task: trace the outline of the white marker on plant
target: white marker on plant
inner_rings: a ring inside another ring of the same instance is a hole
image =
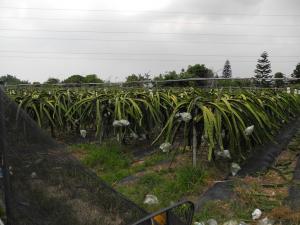
[[[84,138],[86,138],[87,132],[87,131],[83,129],[81,130],[80,131],[80,135]]]
[[[164,152],[169,152],[171,149],[172,145],[170,143],[166,142],[162,144],[161,144],[159,148]]]
[[[217,150],[216,155],[220,157],[225,158],[231,159],[231,155],[229,150],[220,150],[222,151],[218,151]]]
[[[242,168],[238,165],[240,164],[234,163],[232,163],[231,166],[231,170],[232,176],[236,176],[237,174],[241,169]]]
[[[259,219],[261,216],[262,215],[262,211],[259,209],[255,209],[252,213],[252,219],[255,220]]]
[[[254,129],[254,125],[252,125],[248,127],[244,130],[244,134],[247,136],[249,136],[253,133]]]
[[[182,112],[184,113],[179,113],[179,114],[181,118],[184,122],[189,122],[192,118],[191,114],[188,112]]]
[[[158,204],[159,203],[158,199],[155,195],[147,194],[144,201],[144,204],[150,204],[148,205]]]

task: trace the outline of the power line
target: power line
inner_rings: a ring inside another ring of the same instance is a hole
[[[215,33],[182,33],[162,32],[140,32],[112,31],[113,32],[107,31],[109,32],[102,32],[102,34],[133,34],[137,35],[138,34],[159,35],[172,35],[193,36],[197,36],[197,38],[201,38],[213,36],[216,37],[250,37],[271,38],[299,38],[300,36],[300,35],[282,35],[284,36],[278,35],[265,35],[245,34],[225,34],[219,33],[221,34]],[[4,38],[23,39],[43,39],[64,40],[85,40],[94,41],[98,41],[101,39],[81,38],[73,38],[49,37],[45,37],[25,36],[2,36],[1,34],[0,38]],[[191,41],[189,40],[183,40],[186,41]],[[131,41],[129,40],[125,39],[127,40],[125,41]]]
[[[300,44],[300,42],[295,42],[291,43],[287,42],[280,43],[260,42],[224,42],[206,41],[200,40],[202,41],[181,40],[154,40],[132,39],[101,39],[79,38],[67,38],[45,37],[41,37],[19,36],[0,36],[0,38],[5,39],[25,39],[48,40],[77,41],[85,41],[106,42],[130,42],[135,43],[139,42],[146,43],[164,43],[168,44],[172,43],[185,44],[209,44],[228,45],[226,44],[235,45],[262,45],[260,44],[267,45],[275,45],[277,46],[281,44],[284,45],[295,45]]]
[[[103,9],[82,9],[60,8],[50,8],[28,7],[13,7],[1,6],[0,9],[27,10],[48,11],[76,11],[106,13],[143,13],[164,14],[172,14],[179,15],[177,14],[186,15],[198,15],[196,16],[202,15],[223,16],[221,15],[227,16],[229,15],[234,16],[242,16],[273,17],[299,17],[300,15],[300,14],[255,14],[247,13],[225,12],[209,12],[181,11],[169,11],[147,10],[125,10]]]
[[[170,24],[185,24],[198,25],[209,24],[211,23],[197,22],[193,22],[177,21],[173,21],[153,20],[140,20],[142,19],[136,20],[121,20],[101,19],[90,19],[70,18],[55,18],[35,17],[17,17],[5,16],[1,16],[0,19],[5,20],[3,19],[23,20],[37,20],[42,21],[40,20],[59,21],[70,21],[75,22],[73,21],[82,22],[90,22],[109,23],[141,23]],[[244,24],[227,24],[232,26],[234,25],[247,26],[249,25],[248,24],[242,25]],[[262,27],[269,26],[270,25],[257,25],[258,26],[264,26]],[[280,26],[278,25],[271,25],[270,26]],[[285,25],[280,25],[281,27]],[[249,24],[250,27],[252,25],[250,24]],[[227,23],[223,24],[226,25],[226,24]],[[291,25],[286,25],[289,26]]]
[[[11,58],[32,59],[36,60],[37,59],[42,59],[40,60],[48,59],[59,60],[57,59],[86,60],[107,61],[136,61],[157,62],[190,62],[191,64],[191,61],[200,60],[198,59],[181,60],[177,59],[170,59],[152,58],[127,58],[129,57],[123,58],[94,58],[86,57],[88,58],[80,57],[55,57],[35,56],[26,56],[14,55],[16,56],[8,55],[0,55],[1,58]],[[244,63],[256,63],[256,60],[231,60],[231,62]],[[292,60],[288,60],[282,61],[284,60],[276,61],[272,60],[273,63],[297,63],[300,61]],[[223,60],[204,60],[206,64],[207,63],[222,63],[225,61]]]
[[[0,53],[9,53],[30,54],[60,54],[81,55],[124,55],[129,56],[127,55],[140,56],[171,56],[192,57],[200,57],[198,56],[205,57],[219,57],[240,58],[244,58],[259,57],[256,55],[231,55],[211,54],[195,54],[175,53],[164,53],[166,52],[161,53],[157,52],[158,53],[133,52],[135,53],[129,52],[66,52],[62,51],[58,52],[50,51],[35,51],[5,50],[1,50],[0,48]],[[296,55],[284,55],[278,56],[280,55],[276,55],[274,56],[269,56],[272,58],[300,58],[300,56]]]
[[[90,22],[112,23],[139,23],[170,24],[182,24],[201,25],[205,25],[226,26],[244,26],[265,27],[280,27],[278,28],[287,27],[299,27],[300,25],[298,24],[252,24],[230,23],[220,23],[200,22],[196,22],[174,21],[152,20],[122,20],[100,19],[90,19],[68,18],[55,18],[33,17],[6,17],[2,16],[0,19],[13,19],[17,20],[21,19],[21,20],[25,19],[26,20],[40,20],[69,21]]]

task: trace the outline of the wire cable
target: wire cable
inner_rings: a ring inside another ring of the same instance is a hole
[[[134,61],[139,62],[137,61],[156,62],[165,62],[178,63],[182,62],[186,63],[187,62],[191,63],[192,61],[196,61],[200,59],[182,59],[172,59],[152,58],[127,58],[129,57],[123,58],[117,58],[119,57],[111,58],[101,58],[81,57],[64,57],[58,56],[60,57],[38,56],[34,56],[14,55],[0,55],[1,58],[17,58],[26,59],[31,60],[29,59],[40,60],[48,59],[55,60],[63,59],[66,60],[85,60],[106,61]],[[232,63],[256,63],[256,60],[231,60]],[[272,63],[297,63],[300,61],[296,60],[286,60],[274,61],[273,59]],[[202,60],[204,64],[205,63],[224,63],[224,60]]]
[[[1,16],[0,19],[5,19],[5,20],[9,19],[20,20],[18,19],[25,20],[47,20],[52,21],[50,20],[59,21],[70,21],[87,22],[91,22],[112,23],[144,23],[165,24],[181,24],[200,25],[229,26],[243,26],[266,27],[274,27],[283,29],[281,28],[285,27],[287,28],[294,27],[299,27],[300,25],[298,24],[251,24],[229,23],[220,23],[198,22],[194,22],[178,21],[174,21],[152,20],[122,20],[100,19],[90,19],[68,18],[55,18],[33,17],[17,17]]]
[[[198,15],[225,16],[245,16],[266,17],[299,17],[300,13],[292,14],[256,14],[248,13],[226,12],[208,12],[204,11],[200,12],[190,11],[171,11],[163,10],[165,11],[151,10],[126,10],[104,9],[83,9],[61,8],[51,8],[29,7],[18,7],[4,6],[0,6],[0,9],[19,10],[26,10],[47,11],[64,11],[62,12],[71,11],[93,12],[112,13],[147,13],[160,14],[191,15],[195,15],[200,16]]]
[[[144,52],[94,52],[86,51],[82,52],[74,51],[69,52],[61,51],[57,52],[53,51],[34,51],[12,50],[1,50],[0,48],[0,53],[8,53],[29,54],[60,54],[81,55],[122,55],[129,56],[127,55],[134,56],[170,56],[191,57],[218,57],[239,58],[250,58],[254,57],[256,58],[259,56],[255,55],[232,55],[212,54],[194,54],[176,53],[172,53],[158,52],[154,53]],[[273,58],[300,58],[300,56],[296,55],[276,55],[272,56],[269,57]]]

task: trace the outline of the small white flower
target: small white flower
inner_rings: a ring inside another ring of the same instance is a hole
[[[114,128],[115,127],[119,127],[122,126],[122,125],[119,120],[114,120],[113,123]]]
[[[114,120],[113,123],[114,128],[115,127],[119,127],[128,126],[130,124],[128,120],[122,119],[120,120]]]
[[[138,139],[138,135],[134,132],[132,132],[131,134],[130,132],[130,137],[134,139]]]
[[[207,219],[207,224],[210,225],[218,225],[217,221],[214,219],[209,219],[208,221]]]
[[[294,94],[297,95],[298,94],[298,90],[296,89],[294,89]]]
[[[120,122],[122,125],[123,126],[128,126],[130,123],[128,120],[122,119],[121,118]]]
[[[13,175],[13,170],[12,166],[9,166],[8,170],[9,168],[9,174],[12,175]]]
[[[226,158],[231,159],[231,155],[229,150],[225,150],[221,151],[217,151],[216,154],[218,156],[223,157],[221,158]]]
[[[205,225],[205,222],[194,222],[194,225]]]
[[[254,125],[252,125],[248,127],[244,130],[244,134],[247,136],[249,136],[253,133],[254,129]]]
[[[169,152],[171,149],[172,145],[170,143],[166,142],[162,144],[161,144],[159,148],[164,152]]]
[[[80,134],[84,139],[86,137],[87,133],[87,131],[85,130],[80,130]]]
[[[290,87],[287,87],[287,93],[290,94],[291,92]]]
[[[159,203],[158,199],[155,195],[147,194],[144,201],[144,204],[150,204],[148,205],[158,204]]]
[[[232,163],[231,166],[231,170],[232,176],[236,176],[237,174],[241,169],[242,168],[238,165],[240,164],[234,163]]]
[[[179,114],[181,118],[184,122],[189,122],[192,118],[191,114],[187,112],[182,112],[184,113],[179,113]]]
[[[252,213],[252,219],[255,220],[259,219],[261,216],[262,215],[262,211],[259,209],[255,209]]]
[[[36,172],[32,172],[31,175],[32,180],[33,179],[37,177],[37,176]]]

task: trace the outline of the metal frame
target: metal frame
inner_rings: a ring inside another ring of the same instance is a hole
[[[4,96],[3,87],[0,82],[0,144],[1,162],[1,166],[3,173],[4,194],[5,196],[6,217],[7,218],[6,223],[7,225],[11,225],[12,216],[11,211],[12,207],[11,200],[12,194],[11,196],[10,181],[10,177],[9,166],[7,163],[7,151],[6,132],[5,117],[4,100]]]
[[[177,207],[186,203],[190,204],[191,205],[192,215],[194,215],[194,212],[195,208],[194,203],[193,203],[190,201],[182,201],[177,203],[176,203],[173,205],[160,210],[153,213],[134,223],[131,225],[138,225],[144,223],[142,222],[147,222],[147,220],[149,220],[156,216],[165,212],[167,212]],[[192,217],[189,222],[188,220],[188,224],[192,224]],[[167,225],[169,225],[168,223]]]

